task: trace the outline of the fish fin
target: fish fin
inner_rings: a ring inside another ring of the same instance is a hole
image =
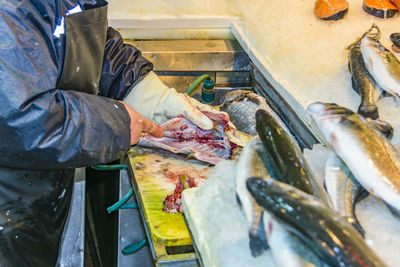
[[[355,214],[352,215],[355,217],[349,217],[345,218],[347,222],[351,224],[361,235],[364,239],[365,237],[365,231],[363,227],[361,225],[358,220],[355,216]]]
[[[238,205],[241,210],[242,210],[242,203],[237,193],[236,195],[236,200]]]
[[[357,195],[354,202],[354,207],[355,205],[355,204],[363,200],[368,196],[369,196],[369,192],[363,188],[360,188],[358,193],[357,194]],[[353,210],[355,210],[354,208]]]
[[[378,107],[375,105],[370,103],[366,104],[362,102],[358,109],[358,113],[367,118],[370,118],[374,120],[378,118],[379,118],[379,114]]]
[[[378,118],[373,120],[369,118],[367,118],[367,123],[383,135],[388,139],[391,140],[393,136],[394,129],[393,128],[389,123]]]
[[[252,256],[255,257],[260,256],[265,250],[269,249],[269,247],[266,236],[266,232],[264,226],[263,217],[263,213],[261,213],[258,225],[256,231],[253,232],[251,229],[249,232],[250,243],[250,248]]]
[[[400,218],[400,211],[391,205],[385,202],[386,205],[394,217],[398,218],[399,220]]]

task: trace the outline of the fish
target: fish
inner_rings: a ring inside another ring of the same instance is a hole
[[[390,35],[390,39],[393,43],[395,45],[398,47],[400,47],[400,33],[393,33]]]
[[[261,109],[265,110],[270,114],[276,118],[279,118],[277,114],[273,111],[266,101],[265,98],[249,90],[235,90],[225,94],[221,100],[220,110],[225,112],[229,115],[230,119],[239,131],[246,133],[252,136],[257,135],[256,127],[255,114],[257,110]]]
[[[400,96],[400,63],[398,59],[387,49],[379,42],[380,31],[376,24],[373,24],[371,28],[363,35],[360,46],[362,54],[363,59],[365,63],[366,68],[377,83],[383,90],[390,94]]]
[[[357,182],[350,171],[340,158],[332,151],[329,155],[325,165],[325,177],[324,181],[327,192],[332,202],[333,209],[343,218],[349,223],[354,226],[357,231],[364,237],[365,231],[357,219],[355,212],[355,206],[356,202],[361,200],[360,197],[363,190],[362,186]]]
[[[258,206],[250,195],[246,187],[246,181],[249,176],[254,175],[264,177],[268,177],[269,174],[263,162],[267,160],[265,153],[262,153],[263,147],[257,135],[251,139],[251,140],[243,149],[237,164],[236,171],[236,193],[238,202],[245,215],[248,222],[249,232],[249,244],[252,255],[256,257],[262,254],[268,247],[268,243],[266,237],[263,220],[263,210]],[[264,156],[264,159],[259,158]]]
[[[321,259],[308,247],[304,245],[303,241],[293,234],[288,231],[270,216],[268,212],[264,212],[264,219],[263,217],[264,224],[264,228],[267,229],[267,238],[275,265],[281,267],[327,267],[329,266]]]
[[[378,267],[386,266],[378,256],[367,245],[360,234],[348,223],[329,208],[314,197],[292,186],[273,180],[264,180],[257,177],[253,177],[246,180],[247,187],[257,203],[261,206],[278,222],[287,230],[300,238],[309,247],[331,266],[380,266]]]
[[[364,11],[369,14],[379,18],[390,18],[394,16],[397,12],[397,7],[389,0],[363,0],[363,6],[362,6]]]
[[[257,135],[243,148],[242,153],[238,161],[236,169],[236,194],[239,205],[244,213],[248,222],[249,232],[249,245],[252,255],[256,257],[262,254],[266,249],[270,248],[275,262],[279,266],[293,267],[308,266],[321,266],[322,262],[311,250],[304,248],[303,243],[273,220],[271,216],[260,207],[254,200],[250,194],[246,186],[246,179],[256,174],[266,180],[271,179],[264,163],[268,158],[265,152],[261,141]]]
[[[256,113],[256,128],[266,152],[270,159],[266,164],[269,172],[273,178],[291,185],[307,193],[315,196],[328,206],[331,205],[329,198],[320,184],[315,180],[298,144],[293,140],[295,140],[286,127],[280,123],[272,116],[263,110],[258,110]]]
[[[158,138],[148,135],[142,136],[139,140],[138,145],[146,147],[152,147],[159,148],[173,152],[192,156],[199,160],[215,165],[221,161],[229,158],[232,151],[232,145],[224,132],[224,128],[227,122],[216,123],[214,129],[210,130],[204,130],[182,117],[176,117],[160,125],[164,132],[164,137]]]
[[[398,53],[400,53],[400,33],[392,33],[390,36],[390,40],[391,40],[393,44],[392,46],[392,50],[393,50]],[[398,0],[399,4],[398,7],[400,7],[400,0]]]
[[[341,19],[347,14],[349,6],[347,1],[345,0],[317,0],[315,3],[314,12],[316,16],[320,19],[325,20],[339,20]]]
[[[309,105],[306,111],[318,127],[326,144],[342,159],[356,179],[369,193],[381,199],[396,210],[400,210],[400,167],[399,154],[387,138],[374,127],[371,126],[365,118],[358,114],[354,113],[349,109],[333,104],[317,102]]]
[[[368,71],[364,63],[361,51],[360,45],[360,41],[359,41],[347,47],[349,51],[348,56],[348,68],[351,75],[352,85],[353,90],[361,96],[361,102],[358,109],[358,113],[362,115],[376,120],[379,116],[378,108],[376,102],[381,94],[381,90],[373,78]]]
[[[368,194],[355,178],[344,162],[332,151],[329,155],[325,165],[325,173],[324,182],[326,190],[332,202],[334,210],[342,217],[355,227],[364,238],[365,231],[357,219],[355,212],[355,204],[365,198]],[[368,118],[366,118],[367,123],[378,130],[389,140],[393,137],[393,127],[388,123],[379,119],[375,120]]]

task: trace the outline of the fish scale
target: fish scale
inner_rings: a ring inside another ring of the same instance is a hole
[[[400,96],[400,63],[398,59],[387,49],[380,43],[379,39],[380,35],[380,30],[374,23],[371,28],[366,32],[361,40],[360,48],[361,48],[363,58],[366,67],[369,72],[381,88],[390,94]]]
[[[381,267],[386,266],[373,251],[368,246],[356,230],[344,220],[339,217],[336,213],[312,196],[296,188],[280,182],[272,180],[265,181],[265,180],[254,177],[247,180],[247,186],[250,192],[258,204],[271,214],[275,220],[279,222],[285,229],[297,236],[316,253],[329,262],[330,266],[349,266],[360,267],[371,266]]]
[[[350,110],[336,105],[318,102],[310,105],[307,109],[308,113],[318,126],[326,142],[345,163],[359,183],[370,193],[383,200],[389,205],[400,211],[400,168],[399,155],[390,142],[374,127],[369,124],[367,120],[360,115],[354,113]]]

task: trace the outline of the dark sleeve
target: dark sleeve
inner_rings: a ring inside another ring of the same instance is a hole
[[[130,147],[130,118],[124,106],[115,100],[95,95],[72,91],[65,91],[54,88],[57,81],[57,64],[54,60],[54,48],[51,41],[52,35],[51,28],[39,18],[35,18],[33,14],[26,15],[7,7],[0,7],[0,34],[1,38],[0,57],[0,166],[17,168],[34,169],[45,169],[72,168],[108,162],[116,159]],[[25,5],[23,11],[28,12],[29,5]]]
[[[134,86],[150,72],[153,68],[153,64],[142,56],[140,51],[131,45],[129,44],[124,44],[122,37],[117,31],[110,27],[107,29],[107,38],[104,57],[102,73],[100,84],[99,93],[100,95],[120,100],[127,96]]]

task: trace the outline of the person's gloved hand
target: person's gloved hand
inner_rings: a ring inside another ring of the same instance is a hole
[[[175,117],[182,116],[188,119],[195,124],[204,129],[209,130],[213,128],[213,122],[200,111],[211,111],[212,107],[201,103],[198,101],[185,94],[179,93],[173,88],[168,88],[157,76],[154,72],[150,72],[145,78],[136,85],[124,100],[127,103],[135,109],[138,113],[152,120],[159,125],[162,123]]]
[[[136,144],[139,140],[141,136],[142,133],[148,133],[156,137],[161,137],[163,136],[163,132],[162,128],[156,125],[155,123],[148,119],[142,116],[126,103],[125,103],[121,101],[124,105],[130,117],[131,122],[130,123],[131,136],[131,140],[130,144],[132,145]]]

